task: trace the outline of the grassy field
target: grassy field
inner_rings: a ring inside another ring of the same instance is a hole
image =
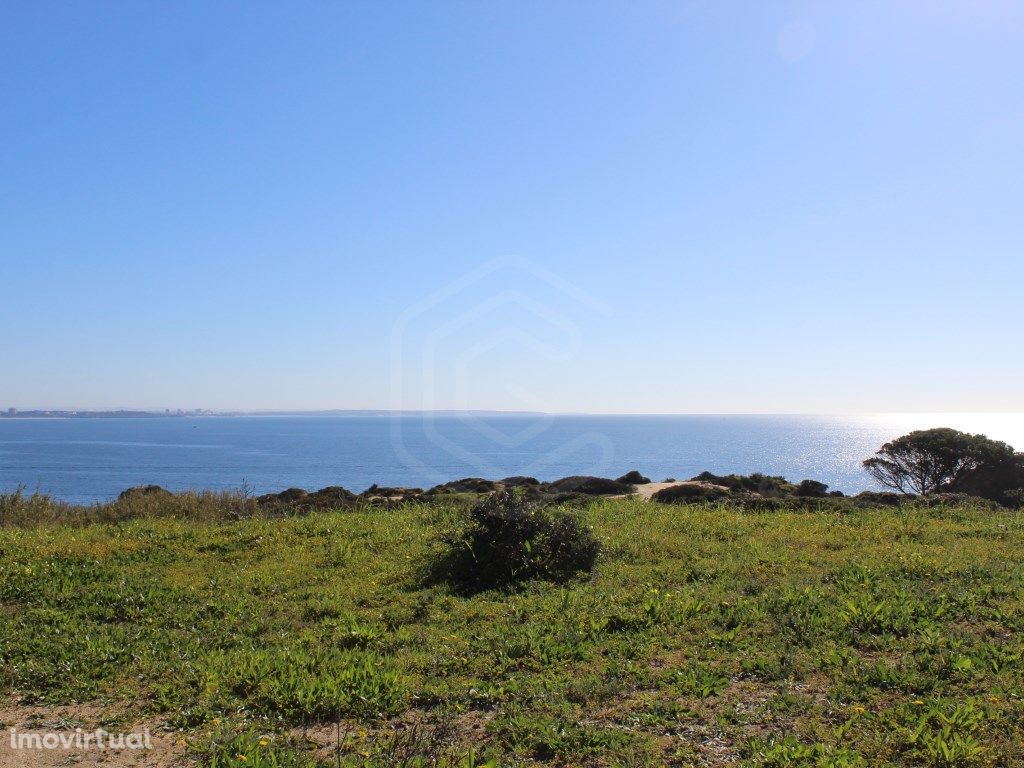
[[[664,506],[627,499],[596,501],[585,513],[604,545],[596,574],[565,585],[535,582],[510,592],[489,591],[467,596],[424,578],[463,507],[453,502],[226,522],[147,518],[87,526],[0,527],[0,683],[13,711],[52,706],[89,707],[108,728],[145,721],[173,731],[182,760],[208,766],[415,765],[576,765],[927,766],[1024,765],[1022,519],[1019,513],[960,508],[750,512],[726,507]]]

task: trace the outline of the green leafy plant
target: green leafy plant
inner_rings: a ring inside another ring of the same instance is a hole
[[[465,589],[482,589],[513,584],[536,579],[563,583],[575,576],[593,570],[602,545],[579,514],[556,508],[539,506],[515,490],[494,493],[472,508],[468,528],[447,537],[445,553],[433,572]]]

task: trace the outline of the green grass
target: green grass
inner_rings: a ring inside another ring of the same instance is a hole
[[[1024,564],[1024,530],[1019,512],[956,508],[756,512],[611,500],[594,503],[586,515],[605,545],[594,577],[562,585],[534,581],[513,592],[490,591],[467,596],[426,579],[444,533],[463,509],[456,503],[321,513],[298,518],[225,520],[155,517],[79,525],[0,528],[0,686],[25,705],[87,702],[181,728],[199,764],[208,766],[419,765],[554,765],[945,766],[1024,765]],[[315,734],[324,748],[306,749]]]

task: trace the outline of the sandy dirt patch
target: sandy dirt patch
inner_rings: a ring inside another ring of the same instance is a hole
[[[64,768],[69,766],[115,768],[168,768],[193,764],[186,756],[186,747],[179,734],[165,731],[158,722],[145,722],[102,725],[102,708],[88,705],[61,706],[25,706],[7,703],[0,705],[0,768]],[[88,747],[80,746],[85,740],[75,743],[79,728],[83,734],[93,734],[100,727],[113,734],[135,735],[140,740],[148,729],[150,749],[98,749],[92,742]],[[49,734],[51,742],[64,736],[65,742],[52,748],[35,748],[35,736],[41,740]],[[12,747],[12,728],[16,746]]]

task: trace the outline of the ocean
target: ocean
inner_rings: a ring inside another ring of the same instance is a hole
[[[128,486],[153,483],[171,490],[248,488],[252,493],[341,485],[358,492],[372,484],[425,487],[465,476],[500,477],[529,474],[545,481],[577,473],[616,477],[635,468],[656,481],[689,478],[707,469],[718,474],[764,472],[797,481],[811,477],[847,493],[875,487],[859,464],[886,441],[915,428],[946,426],[979,432],[1024,448],[1024,414],[918,414],[839,416],[750,415],[681,415],[661,416],[531,415],[275,416],[60,419],[0,418],[0,491],[10,491],[20,486],[79,503],[111,499]]]

